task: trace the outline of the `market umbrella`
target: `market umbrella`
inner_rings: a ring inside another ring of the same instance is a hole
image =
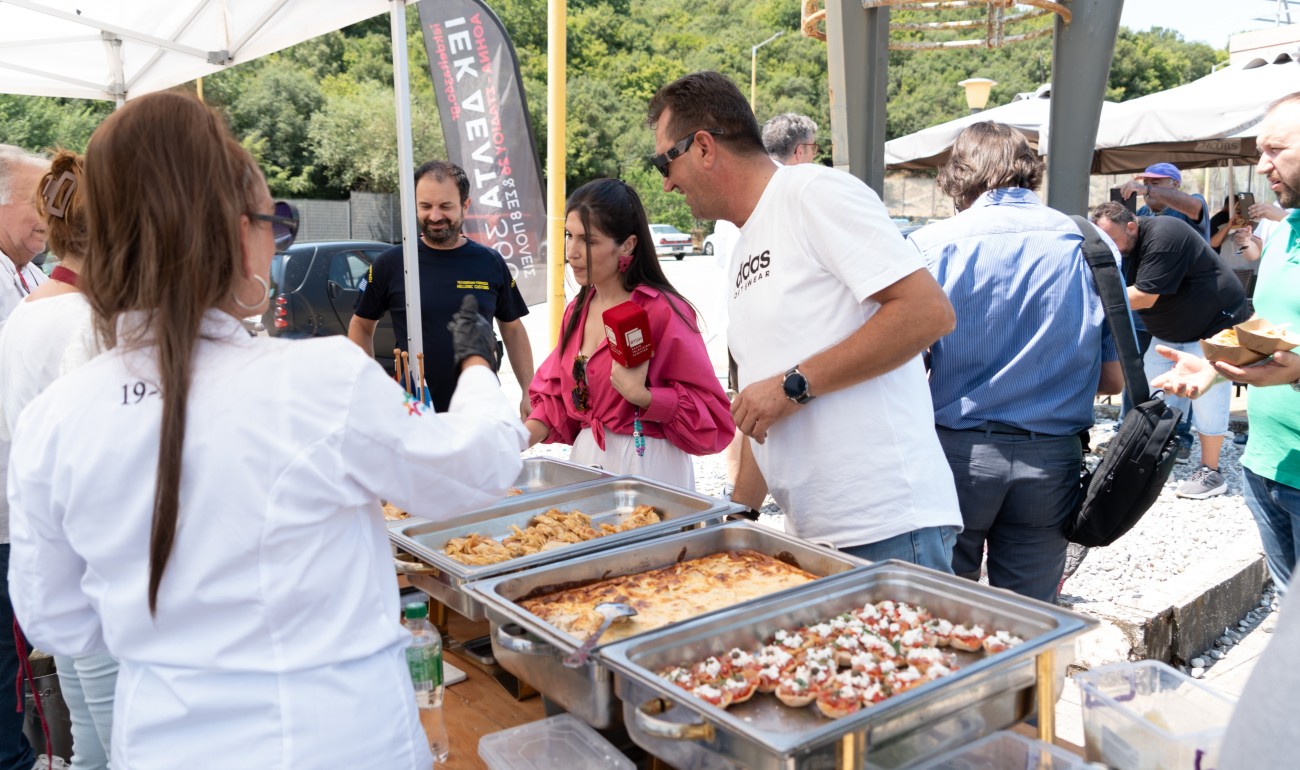
[[[1031,94],[1022,94],[1010,103],[959,118],[886,142],[885,147],[885,162],[888,169],[924,170],[938,168],[947,162],[952,145],[962,130],[976,122],[993,121],[1009,125],[1021,130],[1035,148],[1039,147],[1040,128],[1049,120],[1051,87],[1048,83]]]
[[[1257,59],[1243,65],[1227,67],[1185,85],[1110,106],[1104,109],[1099,123],[1092,172],[1096,174],[1136,173],[1157,162],[1170,162],[1182,169],[1254,163],[1259,159],[1255,144],[1256,129],[1273,100],[1300,89],[1300,51],[1269,60]]]

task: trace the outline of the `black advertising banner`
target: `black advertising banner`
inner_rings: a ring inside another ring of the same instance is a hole
[[[545,194],[513,45],[500,21],[485,4],[476,0],[422,0],[417,6],[439,108],[449,160],[465,169],[469,179],[471,203],[463,234],[502,253],[528,305],[534,305],[547,300]],[[431,159],[415,158],[417,164]]]

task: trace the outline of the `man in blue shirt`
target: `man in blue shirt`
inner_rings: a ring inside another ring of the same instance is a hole
[[[1181,172],[1171,163],[1156,163],[1120,188],[1121,194],[1126,200],[1136,194],[1142,194],[1145,204],[1136,211],[1136,216],[1171,216],[1189,223],[1208,244],[1211,238],[1210,225],[1211,215],[1204,197],[1199,194],[1181,192]]]
[[[964,526],[954,550],[954,573],[976,579],[987,543],[989,583],[1044,602],[1054,600],[1063,572],[1068,544],[1061,526],[1077,502],[1082,461],[1080,434],[1092,425],[1094,394],[1120,392],[1123,376],[1109,339],[1103,306],[1082,251],[1083,236],[1070,218],[1043,205],[1032,191],[1041,183],[1044,165],[1020,132],[1002,124],[981,121],[962,131],[938,180],[942,190],[953,198],[959,213],[909,236],[949,298],[957,314],[957,330],[935,342],[930,351],[930,384],[938,433],[956,482]]]

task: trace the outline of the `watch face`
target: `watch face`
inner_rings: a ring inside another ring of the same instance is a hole
[[[788,398],[797,399],[807,394],[807,379],[799,372],[793,371],[787,373],[783,381],[783,389]]]

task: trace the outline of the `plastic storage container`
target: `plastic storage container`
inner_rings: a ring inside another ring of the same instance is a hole
[[[1011,732],[996,732],[962,748],[947,753],[908,770],[1004,770],[1082,770],[1087,766],[1085,760],[1061,749],[1036,740],[1028,739]]]
[[[479,743],[478,753],[491,770],[635,770],[635,765],[598,733],[569,714],[556,716],[483,736]]]
[[[1086,751],[1089,761],[1100,761],[1120,770],[1210,770],[1218,766],[1218,755],[1236,700],[1216,692],[1158,660],[1110,665],[1074,676],[1081,689]]]

